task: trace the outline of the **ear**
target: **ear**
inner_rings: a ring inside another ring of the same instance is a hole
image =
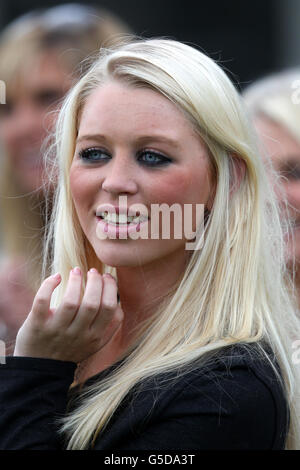
[[[235,154],[230,154],[231,171],[230,192],[230,197],[239,189],[241,184],[245,177],[246,171],[246,164],[244,160],[242,158]]]

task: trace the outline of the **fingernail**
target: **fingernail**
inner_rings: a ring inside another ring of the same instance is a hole
[[[91,273],[98,273],[97,269],[93,268],[92,268],[88,271]]]
[[[109,278],[115,280],[113,276],[111,274],[107,273],[103,274],[103,277]]]
[[[79,274],[80,276],[81,272],[81,271],[79,267],[74,267],[76,268],[72,269],[72,273],[77,274]]]
[[[61,277],[60,273],[55,273],[57,274],[52,275],[52,278],[56,280],[62,279],[61,278]]]

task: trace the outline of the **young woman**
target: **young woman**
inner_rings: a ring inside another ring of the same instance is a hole
[[[43,282],[35,297],[31,311],[18,333],[14,355],[0,366],[0,400],[1,406],[0,447],[5,449],[97,449],[110,450],[293,449],[299,445],[299,426],[296,410],[298,375],[292,352],[300,331],[287,293],[283,243],[276,204],[238,94],[222,70],[210,59],[192,47],[170,40],[153,39],[133,42],[102,52],[92,67],[70,92],[61,110],[56,133],[59,184],[45,249],[45,267],[50,255],[54,274]],[[176,204],[192,224],[190,233],[175,234],[175,228],[184,226],[181,218],[160,216],[162,223],[155,232],[155,208],[171,208]],[[198,206],[204,208],[202,223],[196,223]],[[169,237],[163,236],[164,225],[170,221]],[[187,249],[192,234],[197,242],[192,249]]]

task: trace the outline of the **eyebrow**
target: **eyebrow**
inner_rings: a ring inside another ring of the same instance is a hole
[[[153,134],[155,135],[146,135],[138,137],[137,140],[141,143],[151,141],[155,141],[168,144],[178,148],[180,145],[177,141],[162,135],[157,135]],[[88,134],[80,136],[76,139],[76,143],[79,143],[86,140],[102,141],[106,141],[108,140],[104,135],[98,134]]]

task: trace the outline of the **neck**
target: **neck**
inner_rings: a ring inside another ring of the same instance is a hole
[[[141,323],[151,317],[156,311],[162,301],[174,288],[184,272],[187,260],[186,253],[180,254],[176,253],[165,258],[144,266],[129,268],[117,268],[118,286],[121,304],[124,314],[124,323],[122,329],[122,343],[129,345],[134,338],[134,332]]]

